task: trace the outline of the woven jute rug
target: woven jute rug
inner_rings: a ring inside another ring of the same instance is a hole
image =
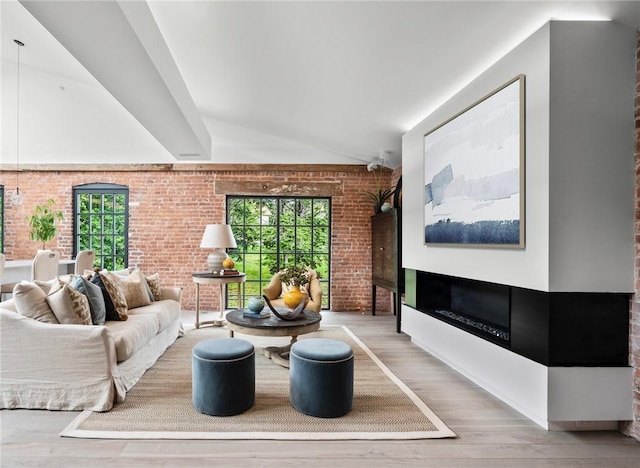
[[[268,439],[291,440],[402,439],[422,439],[455,437],[454,433],[347,328],[323,326],[318,332],[298,338],[302,340],[308,337],[337,339],[350,344],[354,352],[354,396],[352,412],[338,418],[317,418],[299,413],[291,406],[289,398],[289,369],[279,366],[262,355],[262,347],[287,344],[288,338],[271,338],[235,335],[256,345],[256,390],[255,405],[249,410],[236,416],[218,417],[201,414],[192,407],[191,364],[192,347],[202,340],[228,336],[227,329],[205,328],[191,330],[173,344],[157,362],[128,393],[124,402],[118,404],[109,412],[83,412],[60,434],[65,437],[127,439]]]

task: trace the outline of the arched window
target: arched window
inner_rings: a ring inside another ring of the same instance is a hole
[[[109,270],[117,270],[125,268],[128,264],[128,208],[129,190],[127,186],[105,183],[94,183],[73,186],[74,202],[74,219],[73,223],[74,235],[74,256],[81,250],[94,250],[96,254],[96,265]]]

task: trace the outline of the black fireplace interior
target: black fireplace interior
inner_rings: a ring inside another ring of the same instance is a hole
[[[416,309],[475,335],[542,364],[550,366],[628,366],[629,293],[544,292],[505,285],[418,271],[416,278]]]

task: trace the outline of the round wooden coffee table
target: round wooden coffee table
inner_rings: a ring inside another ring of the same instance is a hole
[[[280,347],[268,347],[264,349],[264,355],[284,367],[289,367],[289,362],[288,358],[291,345],[296,342],[298,336],[314,332],[320,328],[321,315],[314,312],[305,310],[294,320],[282,320],[273,314],[269,317],[265,318],[256,318],[246,317],[242,314],[248,309],[238,309],[227,313],[226,318],[226,324],[230,331],[230,334],[233,338],[235,332],[245,334],[259,336],[290,336],[291,340],[288,345]]]

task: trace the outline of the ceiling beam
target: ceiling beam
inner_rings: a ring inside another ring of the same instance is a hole
[[[136,118],[176,159],[198,161],[211,160],[211,138],[164,39],[146,2],[137,2],[109,0],[84,2],[72,1],[42,1],[20,0],[21,4]]]

